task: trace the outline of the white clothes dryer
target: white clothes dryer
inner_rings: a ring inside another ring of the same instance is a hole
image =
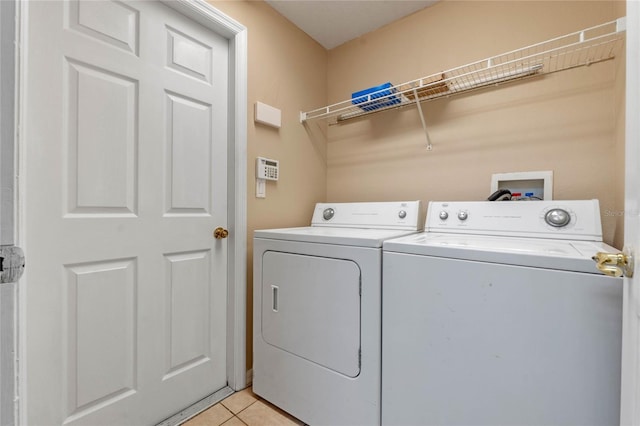
[[[417,232],[422,226],[420,201],[409,202],[316,204],[310,227],[264,230],[256,231],[254,237],[254,285],[253,392],[310,425],[380,425],[381,323],[381,306],[382,242],[386,239]]]
[[[384,242],[382,425],[619,425],[622,304],[622,280],[600,274],[591,258],[596,252],[615,250],[602,242],[598,201],[430,202],[425,233]]]

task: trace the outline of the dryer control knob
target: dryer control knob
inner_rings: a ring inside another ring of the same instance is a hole
[[[323,216],[324,220],[328,220],[327,221],[333,218],[335,213],[335,210],[332,208],[326,208],[323,212]]]
[[[548,211],[545,215],[545,219],[546,223],[554,227],[563,227],[569,224],[571,220],[571,216],[565,209],[556,208]]]
[[[398,216],[401,220],[402,219],[406,218],[407,214],[406,211],[402,210],[400,210],[398,214]]]
[[[448,212],[444,210],[439,213],[439,217],[441,220],[445,220],[447,219],[449,215]]]
[[[458,212],[457,216],[459,220],[463,221],[467,219],[468,217],[468,213],[466,211],[462,211],[462,210]]]

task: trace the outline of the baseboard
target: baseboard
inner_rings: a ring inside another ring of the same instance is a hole
[[[250,387],[252,385],[253,377],[253,369],[249,369],[246,374],[246,381],[247,387]]]

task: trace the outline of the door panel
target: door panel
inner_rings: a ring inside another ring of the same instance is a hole
[[[157,423],[226,385],[227,242],[213,239],[213,228],[227,225],[227,143],[228,41],[157,2],[49,2],[26,3],[28,21],[24,151],[25,156],[24,247],[31,263],[24,287],[25,408],[24,424],[140,425]]]
[[[209,350],[210,344],[210,293],[208,283],[210,279],[210,250],[191,253],[185,253],[165,255],[169,271],[167,273],[167,292],[168,308],[167,320],[167,337],[166,341],[168,366],[167,375],[173,375],[210,359],[211,355]]]
[[[138,118],[137,114],[138,96],[138,82],[123,76],[66,58],[65,65],[68,78],[63,90],[69,102],[65,110],[67,117],[63,120],[66,125],[64,130],[68,144],[68,177],[67,194],[69,213],[135,213],[137,209],[136,188],[136,163]]]
[[[211,125],[212,105],[176,94],[167,93],[167,129],[170,165],[166,175],[171,176],[169,197],[170,205],[167,213],[192,213],[211,214],[211,174],[212,170],[210,149],[211,145]]]
[[[66,291],[67,313],[67,337],[69,385],[69,412],[76,415],[90,409],[100,403],[107,403],[111,400],[124,397],[135,389],[136,320],[135,311],[136,281],[136,263],[134,259],[125,259],[78,265],[70,265],[65,268],[67,273]]]
[[[177,71],[209,83],[211,82],[212,57],[212,52],[210,47],[191,37],[171,27],[167,27],[169,53],[167,56],[167,66]]]
[[[138,51],[139,17],[139,11],[121,2],[92,1],[82,2],[75,1],[69,4],[66,15],[69,28],[83,33],[96,39],[137,55]]]
[[[640,111],[640,59],[638,55],[640,48],[640,4],[635,1],[627,1],[626,79],[625,164],[625,201],[624,244],[634,252],[635,272],[633,278],[624,278],[624,310],[622,356],[621,425],[640,425],[640,266],[637,259],[640,254],[640,123],[637,118]]]

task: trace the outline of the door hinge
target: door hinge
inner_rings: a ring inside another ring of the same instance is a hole
[[[359,280],[359,295],[361,298],[362,294],[362,277],[360,277]]]
[[[361,347],[358,351],[358,368],[361,368],[361,357],[362,359]]]
[[[25,265],[25,261],[24,254],[21,248],[14,246],[0,246],[0,283],[14,283],[19,280],[23,273]]]
[[[630,247],[625,246],[622,252],[617,253],[599,252],[595,254],[592,258],[596,263],[596,268],[608,276],[619,277],[624,276],[628,278],[632,278],[634,274],[634,257]]]

